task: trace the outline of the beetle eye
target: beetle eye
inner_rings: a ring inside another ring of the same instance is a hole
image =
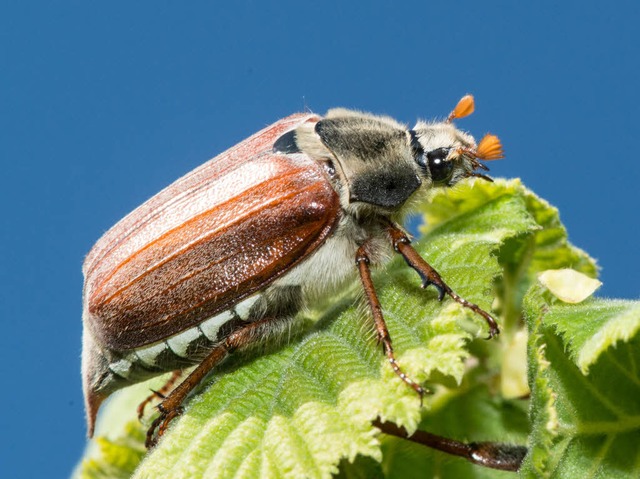
[[[426,153],[427,158],[428,168],[431,175],[431,178],[434,183],[444,183],[450,179],[453,171],[453,163],[446,160],[449,153],[449,148],[439,148]]]

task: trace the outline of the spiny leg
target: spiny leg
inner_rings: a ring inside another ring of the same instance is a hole
[[[267,342],[287,329],[292,317],[274,318],[269,317],[251,322],[232,332],[222,341],[212,349],[208,356],[158,405],[160,416],[153,421],[147,433],[145,444],[147,448],[153,447],[168,428],[171,421],[183,412],[182,404],[191,391],[195,389],[200,383],[211,371],[215,367],[236,350]]]
[[[366,251],[365,246],[361,246],[356,253],[356,263],[358,267],[362,284],[371,312],[375,325],[378,341],[382,343],[384,352],[393,370],[402,380],[419,394],[421,402],[426,391],[416,382],[407,376],[398,365],[394,354],[388,329],[385,322],[380,303],[378,299],[372,279],[369,265],[370,261]]]
[[[423,281],[422,285],[423,289],[431,285],[435,286],[439,293],[439,298],[441,301],[445,293],[458,303],[478,314],[484,318],[489,327],[489,339],[499,334],[499,328],[496,321],[491,315],[475,304],[466,300],[453,291],[444,281],[436,270],[428,264],[410,244],[410,241],[404,232],[394,225],[388,225],[388,231],[392,240],[395,251],[402,255],[408,265],[418,273]]]
[[[137,409],[138,419],[142,419],[146,406],[152,401],[157,398],[165,399],[167,395],[172,389],[178,379],[182,376],[183,372],[182,370],[177,370],[172,373],[172,375],[158,391],[152,390],[152,394],[149,395],[144,401],[140,403]]]

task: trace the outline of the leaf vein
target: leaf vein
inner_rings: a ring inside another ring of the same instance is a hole
[[[640,386],[640,379],[631,371],[617,360],[611,349],[608,349],[606,355],[607,357],[620,373],[629,379],[633,384]],[[633,360],[632,354],[629,359]]]

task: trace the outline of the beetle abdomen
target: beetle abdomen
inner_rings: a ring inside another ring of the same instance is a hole
[[[231,308],[209,318],[195,326],[163,340],[127,351],[117,351],[99,348],[94,344],[87,348],[93,356],[90,363],[96,366],[87,379],[93,391],[108,394],[127,385],[131,385],[166,372],[185,368],[198,363],[215,347],[232,333],[249,323],[266,317],[293,318],[300,309],[302,304],[301,287],[293,286],[273,286],[238,303]]]
[[[185,368],[195,364],[202,360],[214,346],[243,324],[259,317],[255,309],[252,315],[252,308],[263,298],[263,294],[255,294],[229,309],[210,318],[193,327],[161,341],[125,352],[109,350],[103,350],[98,353],[101,357],[98,362],[103,366],[94,372],[95,391],[119,389],[127,385],[136,383],[165,372]]]

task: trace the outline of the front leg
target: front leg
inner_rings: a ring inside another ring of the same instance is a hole
[[[439,298],[441,301],[445,293],[458,303],[483,317],[489,326],[489,339],[499,334],[499,328],[494,318],[488,313],[475,304],[466,300],[453,291],[444,281],[436,270],[426,262],[410,244],[410,240],[400,228],[390,223],[387,228],[393,244],[394,250],[403,256],[408,265],[418,273],[423,281],[422,285],[423,289],[433,284],[439,292]]]
[[[421,402],[425,391],[419,384],[407,376],[398,365],[394,354],[388,329],[386,325],[372,279],[369,265],[370,261],[366,249],[365,244],[357,250],[356,257],[356,263],[358,267],[362,284],[371,312],[375,325],[378,341],[382,343],[384,352],[393,370],[402,380],[419,394]]]

